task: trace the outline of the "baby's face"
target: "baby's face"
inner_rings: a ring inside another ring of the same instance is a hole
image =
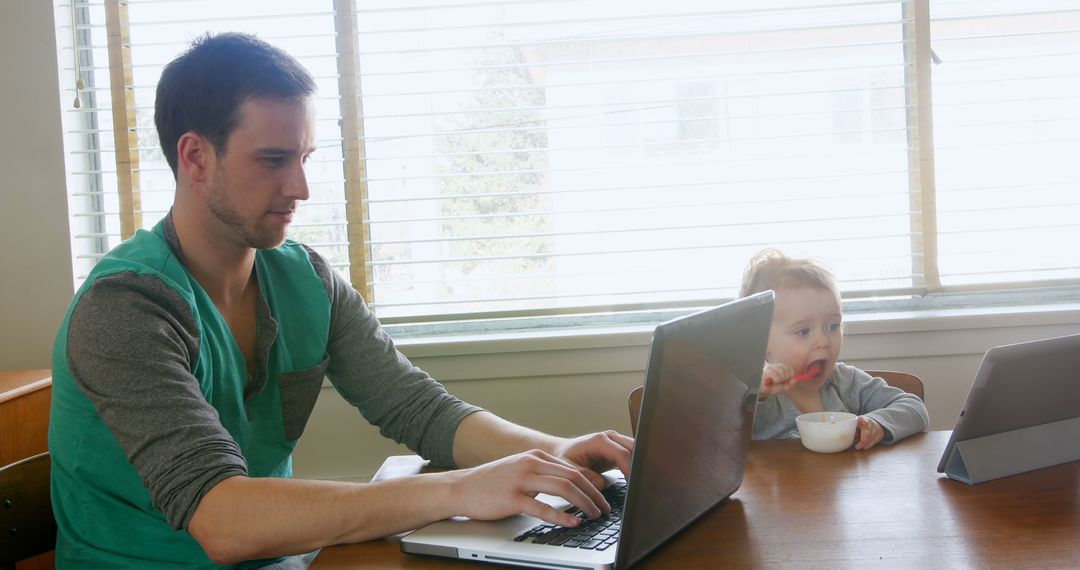
[[[813,380],[801,383],[809,387],[819,386],[830,374],[838,359],[843,340],[841,307],[838,299],[830,290],[805,287],[796,289],[784,288],[776,289],[774,311],[766,359],[772,363],[784,363],[791,367],[796,374],[803,372],[815,362],[821,362],[821,371]]]

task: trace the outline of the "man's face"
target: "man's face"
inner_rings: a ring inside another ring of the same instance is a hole
[[[308,199],[309,193],[305,171],[305,163],[315,147],[315,109],[310,97],[296,102],[257,98],[241,104],[239,124],[229,137],[224,150],[216,153],[207,205],[224,237],[241,247],[260,248],[273,248],[283,243],[288,225],[292,222],[299,201]]]
[[[773,363],[784,363],[791,367],[796,374],[803,372],[815,362],[821,362],[821,371],[813,380],[799,383],[816,390],[828,376],[837,362],[843,341],[841,306],[835,294],[826,289],[804,287],[800,288],[781,288],[776,290],[773,320],[768,343],[767,360]]]

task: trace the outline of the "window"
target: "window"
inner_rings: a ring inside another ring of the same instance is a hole
[[[982,2],[952,2],[937,6],[931,29],[935,49],[944,63],[934,69],[934,128],[938,213],[939,266],[943,286],[960,289],[1008,284],[1076,282],[1080,252],[1070,244],[1080,243],[1080,174],[1076,160],[1080,146],[1080,8],[1074,3],[1049,1],[1036,3],[993,2],[991,11]]]
[[[219,2],[204,0],[75,1],[56,5],[65,83],[83,78],[82,108],[65,110],[76,274],[84,277],[97,258],[137,228],[153,226],[169,206],[174,183],[157,145],[152,119],[154,88],[159,70],[201,32],[229,30],[252,32],[297,56],[319,80],[319,149],[308,172],[313,192],[290,234],[320,251],[363,292],[384,322],[694,307],[733,297],[747,259],[764,246],[823,258],[835,269],[846,298],[916,297],[929,293],[1057,286],[1076,291],[1080,271],[1080,211],[1075,157],[1080,145],[1080,36],[1080,9],[1065,2],[902,1],[758,2],[567,0],[355,0]]]

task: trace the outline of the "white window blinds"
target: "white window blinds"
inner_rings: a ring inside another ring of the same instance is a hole
[[[944,63],[934,69],[935,128],[939,217],[940,268],[944,285],[958,288],[1075,282],[1080,271],[1080,191],[1080,172],[1077,167],[1080,150],[1080,5],[1074,2],[1040,0],[1036,2],[934,2],[932,33],[934,48]]]
[[[141,2],[77,2],[73,5],[57,5],[57,23],[75,22],[79,44],[79,71],[87,88],[80,91],[81,108],[66,107],[73,221],[72,229],[77,277],[82,280],[99,258],[135,229],[152,227],[166,214],[172,202],[176,182],[159,146],[153,120],[156,84],[162,68],[201,35],[208,32],[237,31],[253,33],[293,54],[310,70],[318,85],[318,150],[309,160],[308,172],[311,198],[305,203],[291,229],[291,236],[312,246],[338,267],[347,267],[348,254],[343,177],[342,135],[339,117],[338,77],[333,6],[329,0],[302,2],[222,2],[179,0],[149,0]],[[69,49],[61,63],[66,73],[74,73],[74,60]],[[131,231],[122,231],[124,223],[131,223]]]
[[[358,20],[364,104],[375,299],[383,315],[672,304],[732,297],[749,256],[768,244],[827,258],[838,271],[845,289],[913,291],[922,287],[918,204],[908,168],[912,147],[908,121],[913,62],[905,60],[905,33],[914,33],[898,2],[841,2],[819,7],[776,2],[544,2],[360,4]]]
[[[388,321],[689,306],[733,297],[747,259],[765,246],[825,259],[836,272],[847,297],[916,296],[931,291],[1078,283],[1080,258],[1063,245],[1078,236],[1075,162],[1079,81],[1075,73],[1080,10],[1065,3],[844,1],[824,3],[679,1],[662,3],[594,0],[231,2],[132,0],[125,2],[74,2],[81,74],[89,82],[82,110],[66,109],[77,273],[84,276],[95,259],[121,239],[121,221],[148,228],[171,202],[172,178],[158,150],[152,125],[153,91],[160,68],[202,32],[227,30],[250,31],[296,55],[320,81],[320,149],[310,172],[313,195],[291,233],[330,258]],[[57,4],[58,38],[71,37],[71,5]],[[131,124],[121,129],[135,152],[113,143],[114,115]],[[112,64],[109,60],[108,9],[116,11]],[[61,52],[66,73],[74,72],[71,45]],[[112,112],[133,98],[134,114]],[[931,47],[943,63],[931,65]]]

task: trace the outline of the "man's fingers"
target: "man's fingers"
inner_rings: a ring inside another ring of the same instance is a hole
[[[607,431],[605,434],[628,451],[632,451],[635,444],[634,438],[615,431]]]
[[[540,492],[561,497],[570,502],[593,518],[610,511],[610,506],[599,490],[603,485],[603,478],[594,472],[574,465],[544,452],[533,455],[533,472],[537,477],[536,482],[529,485],[529,491],[533,494]],[[599,486],[582,471],[587,471],[600,479]]]
[[[612,430],[603,433],[612,444],[612,455],[613,462],[618,469],[623,473],[624,477],[629,477],[632,459],[632,454],[635,444],[635,440],[630,437]],[[601,480],[601,487],[605,484]]]
[[[602,475],[591,469],[585,467],[581,467],[577,470],[589,481],[590,485],[597,489],[603,489],[606,483],[605,479]]]
[[[603,496],[595,487],[582,478],[585,483],[584,487],[575,482],[564,478],[549,476],[537,477],[533,485],[530,485],[531,490],[563,498],[582,511],[590,518],[597,518],[609,512],[610,508]]]
[[[534,498],[528,498],[520,507],[521,513],[538,518],[548,523],[568,527],[574,527],[579,525],[581,520],[580,518],[567,512],[556,509],[545,503]]]
[[[557,454],[583,469],[588,469],[597,473],[601,473],[613,467],[618,468],[625,475],[629,473],[634,443],[634,439],[612,430],[596,433],[570,441],[568,445],[560,450]],[[598,478],[593,482],[599,482]]]

